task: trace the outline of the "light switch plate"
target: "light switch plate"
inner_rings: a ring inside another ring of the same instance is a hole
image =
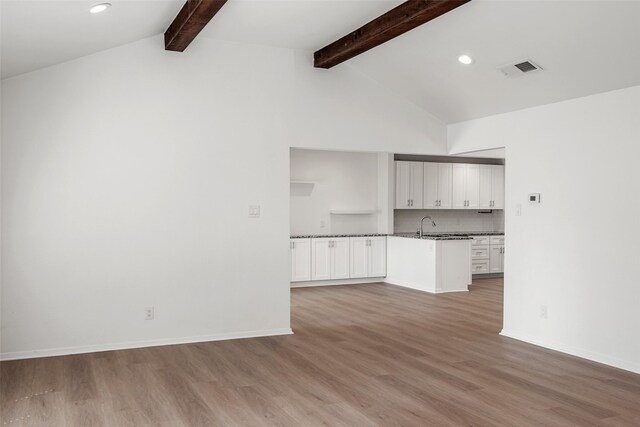
[[[260,205],[249,205],[249,212],[248,217],[251,218],[260,218]]]

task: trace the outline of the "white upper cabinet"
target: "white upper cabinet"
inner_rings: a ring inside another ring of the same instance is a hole
[[[480,165],[480,180],[479,184],[480,194],[480,209],[504,209],[504,166],[498,165]]]
[[[504,166],[498,165],[490,165],[451,163],[440,163],[396,161],[395,209],[504,209]]]
[[[304,239],[290,239],[291,259],[291,282],[306,281],[311,280],[311,238],[306,238]]]
[[[480,180],[480,165],[472,164],[452,164],[452,208],[457,209],[478,209],[480,202],[480,190],[479,186]]]
[[[418,162],[396,161],[396,186],[395,209],[423,209],[423,162]]]
[[[354,237],[350,238],[350,278],[378,277],[382,277],[386,276],[386,237],[382,236],[377,236],[373,237]]]
[[[505,203],[505,167],[501,165],[493,165],[492,168],[492,202],[493,200],[492,208],[497,209],[504,209]]]
[[[480,165],[480,169],[479,176],[480,180],[479,187],[479,203],[481,209],[491,209],[492,193],[492,170],[490,165]]]
[[[452,189],[451,185],[452,177],[452,164],[444,163],[424,163],[423,198],[423,205],[424,209],[452,209]]]
[[[462,164],[452,164],[452,208],[457,209],[465,209],[467,204],[466,193],[466,165]]]
[[[475,164],[466,165],[466,187],[467,209],[479,209],[479,165]]]

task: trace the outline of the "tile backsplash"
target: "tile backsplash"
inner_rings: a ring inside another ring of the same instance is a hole
[[[465,210],[394,210],[394,233],[403,233],[414,232],[418,229],[421,218],[427,215],[431,216],[436,223],[436,227],[432,227],[427,219],[424,223],[424,232],[456,232],[479,231],[504,231],[504,210],[495,210],[490,213],[478,213],[477,211]]]

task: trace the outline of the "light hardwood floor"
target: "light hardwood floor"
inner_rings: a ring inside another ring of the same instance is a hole
[[[8,362],[1,363],[1,395],[2,422],[11,425],[74,426],[121,426],[132,425],[177,426],[222,425],[258,426],[263,425],[309,426],[323,425],[490,426],[640,426],[640,376],[498,336],[502,321],[502,279],[476,280],[469,293],[433,295],[382,284],[292,289],[292,325],[296,335],[150,348]]]

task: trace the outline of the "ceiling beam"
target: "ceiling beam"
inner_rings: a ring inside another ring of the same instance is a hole
[[[188,0],[168,28],[164,34],[165,42],[165,50],[183,52],[201,31],[223,6],[227,0]]]
[[[349,34],[339,39],[314,53],[314,67],[328,69],[392,39],[448,12],[472,0],[408,0]]]

